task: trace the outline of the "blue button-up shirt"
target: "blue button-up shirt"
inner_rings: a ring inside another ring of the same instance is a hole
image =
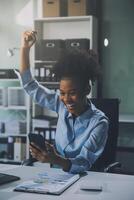
[[[60,155],[70,160],[72,164],[70,170],[71,173],[80,173],[90,169],[92,165],[101,154],[103,150],[106,143],[108,131],[108,120],[102,111],[98,110],[89,100],[89,106],[87,110],[75,119],[75,123],[71,113],[69,113],[66,107],[63,103],[59,98],[59,93],[51,90],[41,85],[35,80],[33,78],[29,69],[21,75],[21,82],[23,86],[26,91],[40,106],[45,107],[53,111],[54,111],[58,114],[58,118],[56,134],[55,139],[56,148]]]

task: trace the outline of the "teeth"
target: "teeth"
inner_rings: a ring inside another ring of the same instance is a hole
[[[69,107],[73,107],[75,105],[73,104],[68,104],[65,106]]]

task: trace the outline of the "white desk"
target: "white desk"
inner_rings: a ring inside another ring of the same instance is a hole
[[[88,171],[88,175],[81,178],[75,183],[60,195],[59,196],[42,194],[15,192],[13,190],[16,185],[22,181],[27,180],[32,177],[37,173],[52,170],[61,170],[59,169],[49,169],[47,165],[43,167],[35,167],[15,166],[11,166],[7,165],[7,169],[1,164],[0,165],[0,172],[7,172],[11,174],[17,175],[21,177],[21,180],[0,186],[0,200],[31,200],[29,199],[36,200],[88,200],[133,200],[134,198],[134,176],[120,175],[103,173],[89,172]],[[95,181],[101,181],[103,185],[103,190],[102,192],[98,192],[84,191],[80,190],[80,184],[82,180]]]

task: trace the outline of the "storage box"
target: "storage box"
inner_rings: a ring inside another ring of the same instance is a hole
[[[68,48],[76,48],[88,50],[90,46],[90,40],[89,39],[81,38],[79,39],[66,39],[65,42],[65,47]]]
[[[57,60],[59,57],[61,53],[61,52],[65,45],[64,44],[64,40],[58,39],[52,40],[54,39],[47,40],[47,39],[45,40],[41,39],[36,46],[35,56],[36,60],[47,61],[57,61]]]
[[[96,15],[97,11],[97,0],[69,0],[68,3],[68,16],[75,16],[90,15]]]
[[[43,8],[42,12],[43,10],[42,14],[43,12],[43,17],[56,17],[63,16],[67,16],[67,1],[65,0],[43,0],[43,5],[42,10]]]

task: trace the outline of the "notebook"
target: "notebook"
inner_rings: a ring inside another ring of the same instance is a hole
[[[14,181],[20,180],[21,179],[17,176],[12,175],[3,173],[0,173],[0,185],[2,185],[6,183],[8,183]]]
[[[71,174],[66,172],[60,171],[62,172],[57,171],[59,172],[54,171],[56,172],[50,172],[48,173],[46,172],[38,174],[37,176],[27,181],[23,182],[15,187],[14,191],[27,192],[35,193],[46,194],[53,194],[57,195],[61,194],[61,193],[75,182],[80,178],[80,175],[78,174]]]

